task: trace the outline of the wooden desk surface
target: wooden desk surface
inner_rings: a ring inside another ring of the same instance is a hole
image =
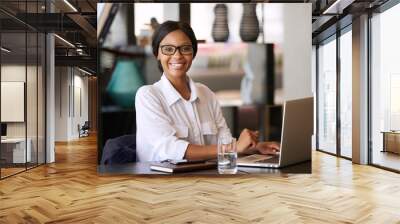
[[[25,140],[25,138],[3,138],[5,139],[1,139],[1,143],[17,143],[24,142]],[[27,140],[28,141],[30,141],[29,137]]]
[[[128,174],[137,175],[145,175],[149,174],[162,175],[177,175],[181,176],[190,175],[219,175],[217,169],[204,170],[174,174],[155,171],[150,169],[150,162],[138,162],[134,163],[121,164],[107,165],[98,165],[97,170],[99,175],[124,175]],[[242,167],[238,167],[238,171],[236,175],[251,174],[287,174],[292,173],[311,174],[311,161],[307,162],[301,163],[277,169],[275,168],[264,168]]]

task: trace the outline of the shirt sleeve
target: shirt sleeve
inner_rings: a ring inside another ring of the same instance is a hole
[[[135,100],[136,115],[137,133],[137,154],[139,158],[139,161],[161,161],[167,159],[182,159],[184,156],[189,143],[190,142],[177,138],[177,131],[174,127],[170,118],[165,112],[160,99],[154,94],[150,88],[143,88],[138,90]]]

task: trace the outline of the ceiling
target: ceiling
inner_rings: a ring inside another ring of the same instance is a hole
[[[312,29],[313,43],[315,44],[327,37],[331,35],[339,28],[339,29],[343,28],[351,23],[353,17],[373,10],[385,3],[389,0],[311,0],[313,6]]]
[[[0,21],[2,33],[2,45],[12,51],[6,54],[2,50],[3,60],[16,62],[21,61],[25,62],[25,55],[29,59],[36,56],[36,52],[44,48],[43,44],[37,44],[36,37],[37,33],[50,32],[54,33],[58,35],[55,39],[55,43],[56,65],[63,64],[71,65],[72,61],[74,66],[82,66],[94,71],[96,70],[96,63],[97,55],[96,30],[97,22],[96,13],[97,1],[95,0],[30,0],[0,0]],[[26,36],[20,34],[27,32]]]
[[[47,0],[47,7],[45,0],[0,0],[0,22],[2,33],[2,45],[13,51],[8,54],[9,58],[23,58],[24,54],[33,55],[37,50],[42,48],[41,44],[38,47],[34,35],[27,34],[27,41],[24,35],[20,35],[21,32],[54,32],[63,39],[55,38],[56,56],[56,64],[63,65],[73,62],[78,67],[80,62],[92,70],[96,71],[97,49],[97,38],[96,34],[97,22],[97,0]],[[277,0],[261,1],[263,2],[278,3],[312,3],[313,16],[312,19],[312,29],[313,41],[319,38],[340,20],[347,16],[353,16],[379,6],[388,1],[386,0]],[[113,0],[99,2],[118,2]],[[129,1],[118,0],[119,2],[133,2]],[[26,40],[28,45],[25,51],[25,49]],[[70,47],[72,43],[75,47]],[[62,40],[66,40],[69,44]]]

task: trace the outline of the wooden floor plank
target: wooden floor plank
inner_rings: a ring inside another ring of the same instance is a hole
[[[92,136],[71,142],[56,144],[56,163],[42,166],[0,181],[0,223],[400,223],[400,175],[373,167],[353,164],[349,161],[338,158],[319,152],[313,152],[313,173],[301,175],[283,175],[275,174],[234,177],[203,176],[193,177],[173,177],[131,176],[127,175],[115,176],[98,176],[96,166],[96,138]]]

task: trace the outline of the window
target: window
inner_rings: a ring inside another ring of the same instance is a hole
[[[45,47],[46,39],[44,34],[37,30],[26,25],[22,22],[18,21],[4,13],[0,11],[0,17],[11,22],[9,23],[0,23],[0,45],[1,49],[0,64],[0,81],[1,99],[0,110],[2,115],[1,120],[2,128],[0,150],[0,178],[2,178],[18,173],[45,163],[45,60],[46,56]],[[22,17],[26,13],[41,13],[43,9],[39,6],[44,5],[45,1],[37,1],[33,2],[18,2],[21,12]]]
[[[400,42],[399,44],[400,34],[397,23],[400,19],[400,4],[399,4],[379,14],[374,15],[371,20],[372,48],[372,53],[371,57],[372,61],[371,82],[371,116],[372,164],[379,165],[393,169],[400,170],[400,99],[400,64],[398,60],[400,57]]]
[[[351,27],[348,27],[351,29],[340,36],[340,154],[345,157],[352,158],[352,36]]]
[[[319,46],[318,51],[318,91],[317,95],[318,99],[318,140],[318,149],[332,153],[336,153],[336,83],[336,40],[334,35],[325,43]]]
[[[317,118],[318,130],[317,149],[334,154],[341,157],[352,159],[352,28],[351,24],[339,31],[341,36],[333,35],[320,43],[317,51],[318,55],[317,60],[318,69],[317,86],[317,103],[318,111]]]

